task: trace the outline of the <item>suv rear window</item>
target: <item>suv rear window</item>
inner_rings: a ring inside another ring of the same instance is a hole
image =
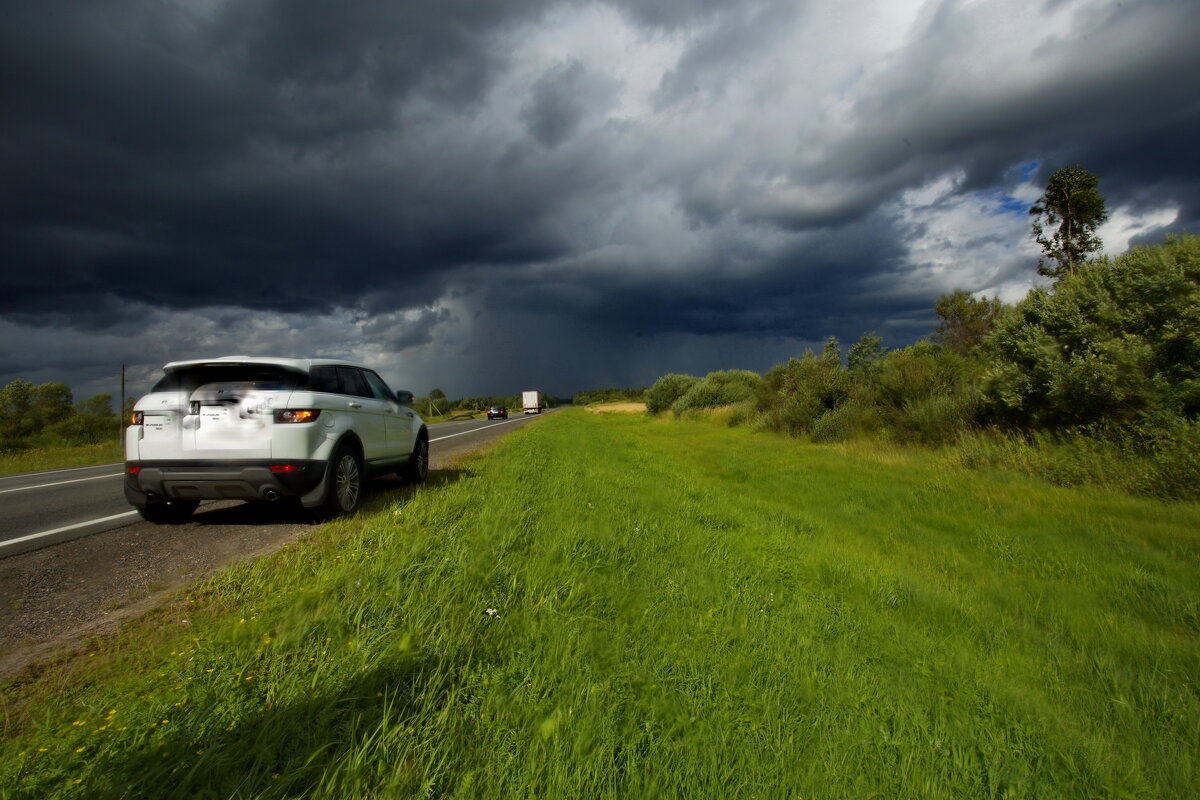
[[[167,392],[184,391],[189,393],[206,384],[238,384],[246,388],[265,391],[285,390],[307,388],[307,377],[304,373],[269,365],[243,364],[213,364],[195,366],[167,373],[153,387],[152,392]]]
[[[396,400],[395,396],[383,380],[378,375],[373,372],[364,370],[362,374],[373,393],[377,399],[386,400]]]
[[[368,398],[374,397],[360,371],[356,368],[339,366],[337,370],[342,394]]]
[[[318,366],[312,368],[308,381],[308,386],[312,391],[347,395],[371,398],[376,396],[369,386],[363,372],[357,368],[345,366]]]

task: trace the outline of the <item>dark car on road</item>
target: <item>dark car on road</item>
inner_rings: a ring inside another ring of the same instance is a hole
[[[508,413],[506,407],[502,406],[493,406],[488,409],[487,416],[488,420],[497,419],[495,418],[508,419]]]

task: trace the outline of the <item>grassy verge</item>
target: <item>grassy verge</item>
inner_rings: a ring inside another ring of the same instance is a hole
[[[83,445],[43,448],[33,448],[26,450],[7,451],[0,454],[0,474],[5,474],[98,464],[122,461],[124,457],[122,448],[116,444],[101,444],[97,445]]]
[[[1200,508],[1049,486],[1012,475],[975,473],[920,454],[812,446],[736,428],[568,410],[518,432],[453,475],[254,564],[233,567],[156,616],[30,682],[6,686],[0,797],[614,797],[1147,797],[1191,797],[1200,779]]]

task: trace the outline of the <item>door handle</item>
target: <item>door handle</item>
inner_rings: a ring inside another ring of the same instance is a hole
[[[362,408],[362,404],[352,401],[348,403],[349,407],[353,409],[358,409]]]

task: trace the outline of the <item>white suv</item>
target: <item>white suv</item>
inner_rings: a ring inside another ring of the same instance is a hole
[[[353,513],[360,506],[364,476],[395,472],[413,482],[422,482],[428,473],[428,433],[423,419],[411,408],[412,393],[394,393],[374,371],[362,365],[336,360],[229,356],[212,359],[166,363],[162,379],[137,403],[126,435],[125,496],[145,519],[162,524],[187,520],[201,499],[275,500],[289,496],[327,516]]]

